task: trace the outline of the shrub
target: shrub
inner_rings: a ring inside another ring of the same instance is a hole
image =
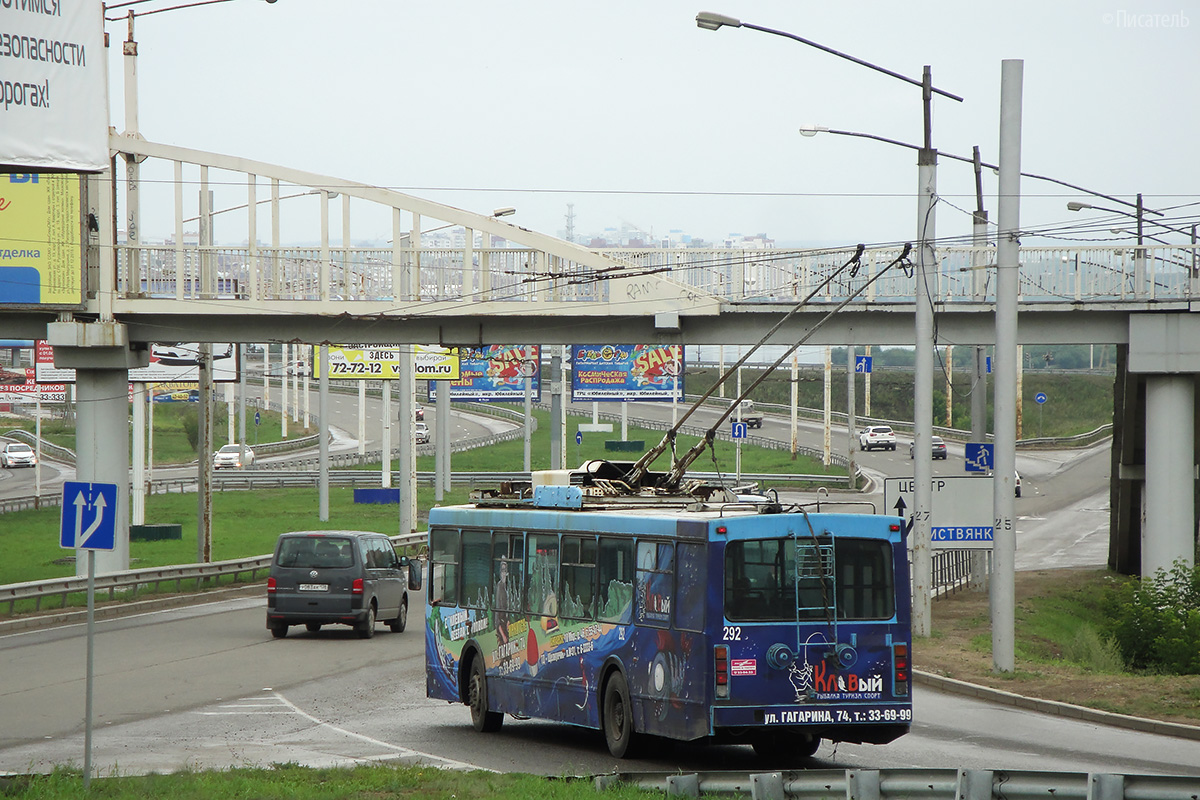
[[[1200,674],[1200,566],[1188,568],[1183,561],[1177,561],[1169,572],[1160,569],[1153,578],[1129,581],[1120,585],[1108,598],[1107,609],[1111,623],[1111,634],[1130,669],[1159,671],[1172,674]]]

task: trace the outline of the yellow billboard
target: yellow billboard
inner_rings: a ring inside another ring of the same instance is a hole
[[[45,305],[78,306],[82,301],[83,250],[81,244],[82,212],[80,196],[81,178],[73,174],[14,174],[0,175],[0,307],[16,305]]]
[[[352,345],[329,345],[329,378],[334,379],[363,379],[394,380],[399,378],[400,360],[402,355],[415,355],[415,378],[423,380],[456,380],[459,376],[459,348],[417,345],[410,347],[352,344]],[[319,348],[314,346],[312,356],[314,377],[320,378]]]

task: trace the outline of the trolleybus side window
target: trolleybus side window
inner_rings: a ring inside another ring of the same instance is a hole
[[[431,531],[430,542],[430,561],[429,602],[433,605],[456,606],[458,601],[457,592],[459,545],[459,531],[449,529],[438,529]]]
[[[636,617],[638,623],[658,627],[669,627],[672,617],[674,578],[673,544],[648,541],[639,541],[637,545],[637,581],[638,599]]]
[[[633,556],[633,541],[601,537],[599,544],[598,570],[599,596],[598,619],[605,622],[628,624],[632,618],[632,607],[634,583]]]
[[[558,615],[557,599],[559,578],[559,539],[557,534],[531,533],[528,537],[527,575],[526,579],[527,593],[526,611],[532,614],[554,617]]]
[[[597,544],[595,537],[562,537],[562,576],[560,609],[561,617],[590,620],[594,618],[594,608],[596,572]]]
[[[677,561],[678,591],[676,607],[675,626],[680,629],[699,632],[704,631],[704,612],[707,588],[706,549],[702,544],[678,543],[676,555]]]
[[[493,608],[499,611],[516,611],[522,608],[524,564],[524,534],[510,534],[496,533],[493,542],[493,581],[494,585]]]
[[[491,536],[489,531],[464,530],[462,534],[462,572],[461,605],[468,608],[485,609],[489,607],[491,560]]]

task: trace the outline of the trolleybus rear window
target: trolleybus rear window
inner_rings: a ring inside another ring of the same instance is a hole
[[[857,539],[780,539],[731,541],[725,548],[724,616],[733,621],[780,621],[836,619],[841,620],[870,620],[891,619],[895,614],[895,591],[892,570],[891,545],[886,542]]]

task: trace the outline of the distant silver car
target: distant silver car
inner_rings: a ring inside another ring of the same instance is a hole
[[[225,444],[213,455],[213,468],[240,468],[252,466],[255,458],[253,451],[246,445],[243,459],[242,446],[238,444]]]
[[[430,442],[430,435],[427,423],[420,422],[415,423],[414,432],[414,440],[416,444],[426,444]]]
[[[932,449],[932,460],[946,460],[948,456],[947,447],[942,437],[935,435],[931,437]],[[910,443],[909,450],[910,459],[914,457],[914,447],[915,443]]]
[[[0,467],[7,469],[18,467],[34,467],[37,463],[36,453],[29,445],[18,442],[12,442],[5,445],[0,452]]]

